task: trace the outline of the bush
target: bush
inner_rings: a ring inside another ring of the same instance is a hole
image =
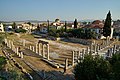
[[[4,68],[4,67],[7,63],[6,58],[2,56],[0,56],[0,70]]]
[[[18,33],[23,32],[21,33],[26,33],[26,30],[24,29],[16,29],[15,32]]]
[[[115,54],[114,54],[110,60],[109,58],[109,61],[112,67],[112,71],[113,75],[112,73],[113,79],[114,80],[119,80],[120,78],[120,52],[119,52]]]
[[[94,58],[90,55],[86,55],[83,61],[77,64],[74,69],[74,72],[76,80],[110,80],[110,72],[111,68],[109,62],[98,56]]]

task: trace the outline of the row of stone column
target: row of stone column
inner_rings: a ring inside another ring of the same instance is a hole
[[[116,53],[118,50],[120,53],[120,46],[119,45],[115,45],[111,48],[109,48],[106,54],[106,57],[112,57],[112,55]]]
[[[84,59],[84,55],[88,53],[87,51],[89,50],[86,49],[82,49],[82,51],[72,51],[72,56],[71,54],[72,58],[71,57],[72,60],[71,65],[74,66],[76,62],[77,63],[79,60],[79,59],[83,60]],[[65,68],[68,69],[68,59],[65,59]]]
[[[110,44],[110,39],[106,39],[108,40],[102,40],[102,44],[96,44],[94,41],[94,43],[90,45],[90,51],[87,53],[99,53],[97,52],[103,49],[108,45]]]
[[[46,58],[45,53],[45,47],[47,47],[46,51],[47,49],[47,59],[49,60],[50,59],[49,56],[49,44],[38,43],[34,46],[31,46],[31,45],[27,48],[29,49],[36,53],[37,54],[41,55],[43,58]]]
[[[23,58],[23,52],[19,52],[19,48],[17,47],[15,47],[14,43],[13,45],[13,41],[5,39],[5,43],[7,46],[8,47],[21,58]]]

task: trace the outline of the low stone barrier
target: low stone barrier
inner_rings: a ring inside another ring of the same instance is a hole
[[[85,45],[89,45],[93,42],[91,41],[82,39],[72,38],[68,38],[69,41],[76,43],[80,43]]]

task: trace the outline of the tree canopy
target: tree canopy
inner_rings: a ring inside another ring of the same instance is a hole
[[[84,59],[77,64],[74,69],[74,72],[76,80],[119,80],[120,78],[120,52],[115,53],[117,54],[113,54],[113,56],[111,58],[103,59],[103,57],[97,56],[93,57],[92,55],[85,55]]]
[[[84,59],[84,60],[79,63],[78,64],[75,68],[74,71],[75,76],[76,80],[109,80],[110,72],[110,64],[105,60],[101,57],[98,56],[94,58],[92,55],[86,55]]]

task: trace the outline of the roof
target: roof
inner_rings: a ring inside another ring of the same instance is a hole
[[[86,25],[85,28],[98,28],[102,29],[104,26],[104,24],[89,24],[91,25]]]
[[[99,20],[96,20],[91,23],[93,24],[103,24],[103,22]]]

